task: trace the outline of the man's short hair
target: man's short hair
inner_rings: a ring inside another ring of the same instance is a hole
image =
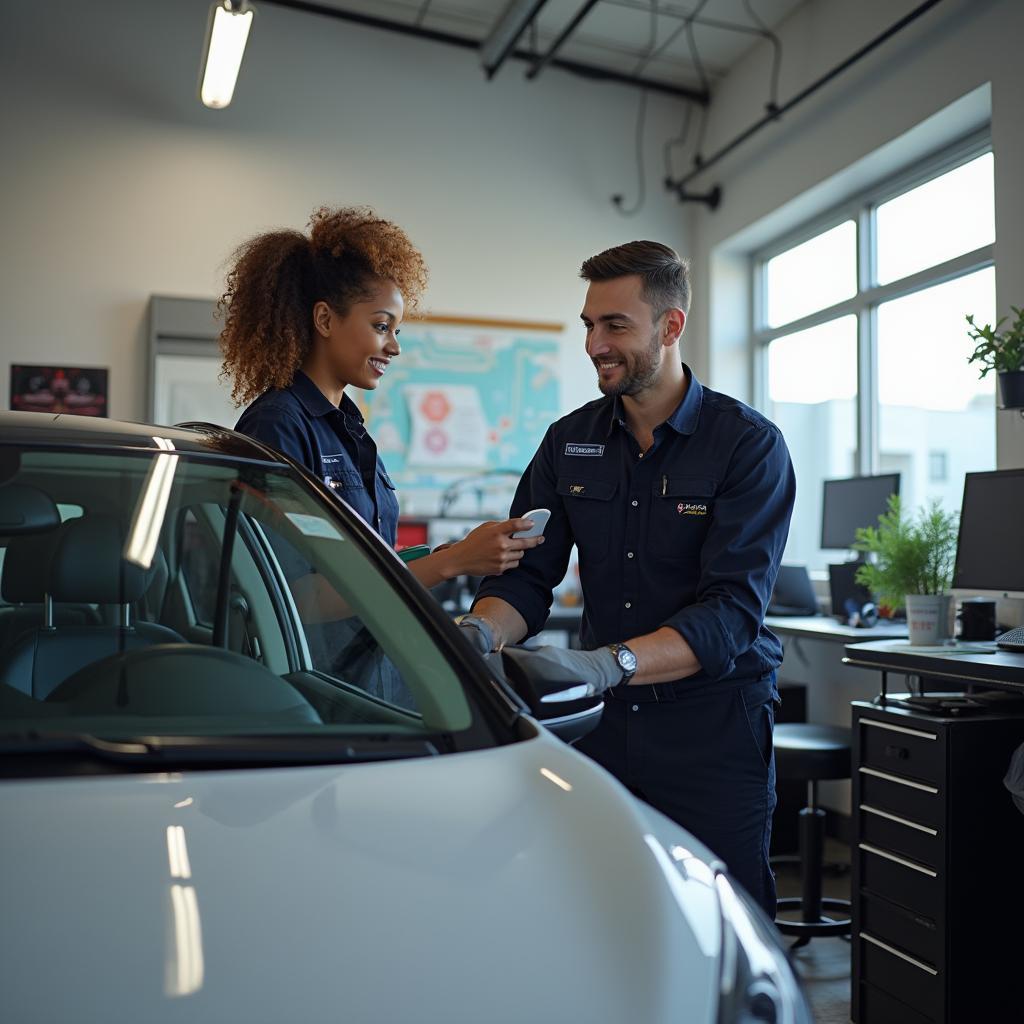
[[[688,262],[682,259],[672,248],[654,241],[633,241],[606,250],[584,261],[579,276],[589,282],[601,282],[632,275],[642,277],[642,298],[653,308],[655,321],[669,308],[680,308],[688,314],[691,294]]]

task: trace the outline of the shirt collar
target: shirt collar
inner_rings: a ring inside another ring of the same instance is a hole
[[[340,411],[344,414],[362,423],[363,417],[355,403],[351,400],[347,394],[343,396],[340,407],[335,407],[310,378],[302,370],[297,370],[292,383],[289,388],[302,405],[308,415],[315,418],[325,416],[332,412]]]
[[[691,435],[696,432],[703,399],[703,387],[690,368],[684,362],[683,367],[688,383],[686,392],[682,400],[665,422],[680,435]],[[611,415],[608,430],[609,436],[616,426],[625,426],[625,418],[621,397],[617,396],[612,400]]]

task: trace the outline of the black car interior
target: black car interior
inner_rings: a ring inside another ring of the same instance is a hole
[[[45,621],[21,633],[0,655],[0,676],[8,685],[39,699],[46,699],[64,680],[81,668],[123,650],[184,641],[177,632],[157,623],[138,621],[132,612],[151,582],[146,572],[122,559],[123,538],[116,519],[98,516],[72,520],[58,528],[48,562],[46,597],[57,608],[75,611],[92,606],[115,606],[121,621],[112,625],[100,622]]]
[[[0,597],[0,711],[9,715],[117,715],[141,721],[149,718],[187,730],[201,720],[210,728],[220,715],[248,730],[329,722],[402,729],[417,728],[418,716],[296,662],[295,626],[281,605],[269,613],[266,554],[257,550],[256,526],[242,517],[229,554],[227,610],[219,645],[214,642],[225,509],[199,487],[179,495],[178,507],[168,515],[147,570],[123,557],[130,526],[124,515],[124,494],[110,493],[111,480],[83,478],[69,483],[63,496],[60,482],[48,477],[37,486],[19,481],[0,483]],[[58,502],[63,497],[75,502],[79,514],[63,522]]]

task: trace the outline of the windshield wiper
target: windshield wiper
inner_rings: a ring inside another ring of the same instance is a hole
[[[389,736],[358,738],[327,736],[268,736],[210,737],[192,736],[134,737],[113,740],[82,733],[71,734],[34,731],[0,736],[0,757],[48,754],[77,754],[129,765],[211,765],[234,764],[270,765],[357,763],[436,756],[440,751],[432,740]]]

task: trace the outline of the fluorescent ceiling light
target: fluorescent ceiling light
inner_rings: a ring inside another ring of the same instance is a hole
[[[254,12],[244,1],[222,0],[211,7],[203,65],[200,98],[205,106],[216,109],[230,105],[251,26]]]
[[[536,16],[547,0],[511,0],[493,27],[489,35],[481,44],[479,52],[480,62],[489,79],[493,76],[511,53],[523,32]]]

